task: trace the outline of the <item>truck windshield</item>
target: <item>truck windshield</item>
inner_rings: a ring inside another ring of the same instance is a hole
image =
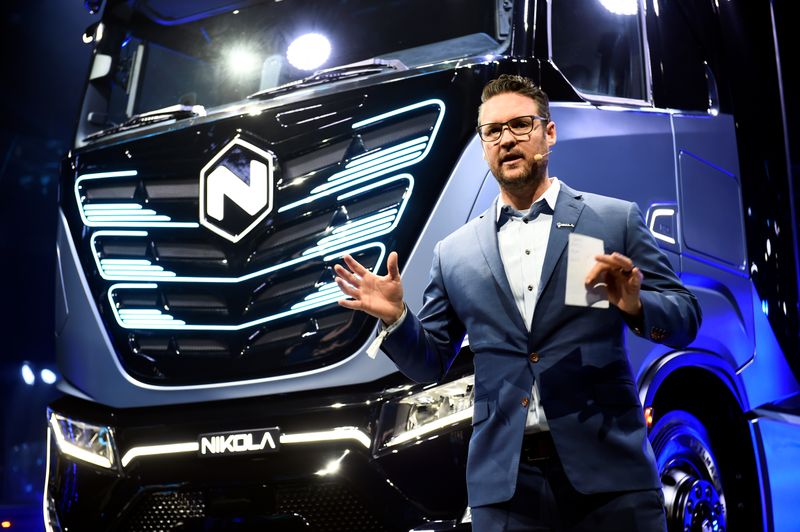
[[[497,50],[509,34],[510,2],[497,0],[308,0],[242,2],[153,0],[111,3],[105,11],[103,42],[98,44],[98,52],[110,57],[108,72],[91,80],[107,109],[92,105],[84,118],[89,120],[95,133],[128,122],[132,116],[171,106],[202,106],[209,110],[250,96],[265,97],[289,87],[402,70]],[[368,65],[364,68],[340,68],[360,61]],[[327,71],[329,75],[313,76],[320,71]]]

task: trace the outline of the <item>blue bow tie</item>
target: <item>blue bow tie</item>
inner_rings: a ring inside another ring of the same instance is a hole
[[[498,221],[498,229],[510,220],[515,218],[519,219],[525,223],[536,219],[541,214],[547,214],[552,215],[553,211],[547,202],[543,200],[534,203],[527,212],[521,212],[508,205],[505,205],[501,207],[500,215]]]

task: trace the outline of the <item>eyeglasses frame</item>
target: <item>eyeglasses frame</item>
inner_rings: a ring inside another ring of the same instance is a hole
[[[502,138],[504,130],[507,128],[512,136],[516,137],[526,135],[534,130],[536,121],[542,121],[547,122],[551,121],[547,118],[536,115],[520,115],[522,116],[515,117],[505,122],[496,122],[480,124],[476,127],[476,131],[482,142],[491,143],[497,142]],[[531,129],[523,133],[514,133],[508,123],[521,118],[532,118]],[[481,128],[488,125],[500,125],[501,129],[496,139],[486,140],[481,133]]]

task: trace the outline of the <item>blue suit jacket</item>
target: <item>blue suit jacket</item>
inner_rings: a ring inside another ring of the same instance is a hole
[[[646,227],[636,204],[602,196],[576,192],[562,183],[554,213],[541,279],[541,286],[530,333],[517,310],[499,253],[494,206],[437,244],[429,281],[418,317],[409,312],[403,324],[384,340],[383,349],[406,375],[419,382],[439,382],[455,358],[466,331],[474,356],[475,374],[473,428],[467,467],[469,502],[472,507],[506,501],[514,494],[529,397],[534,380],[538,381],[541,400],[557,451],[570,482],[583,493],[658,488],[660,484],[624,342],[625,316],[616,307],[593,309],[564,305],[568,238],[570,231],[602,239],[607,253],[617,251],[631,258],[644,275],[642,287],[643,322],[636,324],[637,334],[676,347],[692,342],[700,323],[700,309],[693,295],[683,287]]]

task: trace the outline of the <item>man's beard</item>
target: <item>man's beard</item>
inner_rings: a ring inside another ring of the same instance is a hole
[[[509,178],[504,175],[501,163],[496,172],[492,172],[499,185],[502,189],[511,193],[535,190],[544,181],[546,173],[546,165],[533,162],[525,170],[519,177]]]

